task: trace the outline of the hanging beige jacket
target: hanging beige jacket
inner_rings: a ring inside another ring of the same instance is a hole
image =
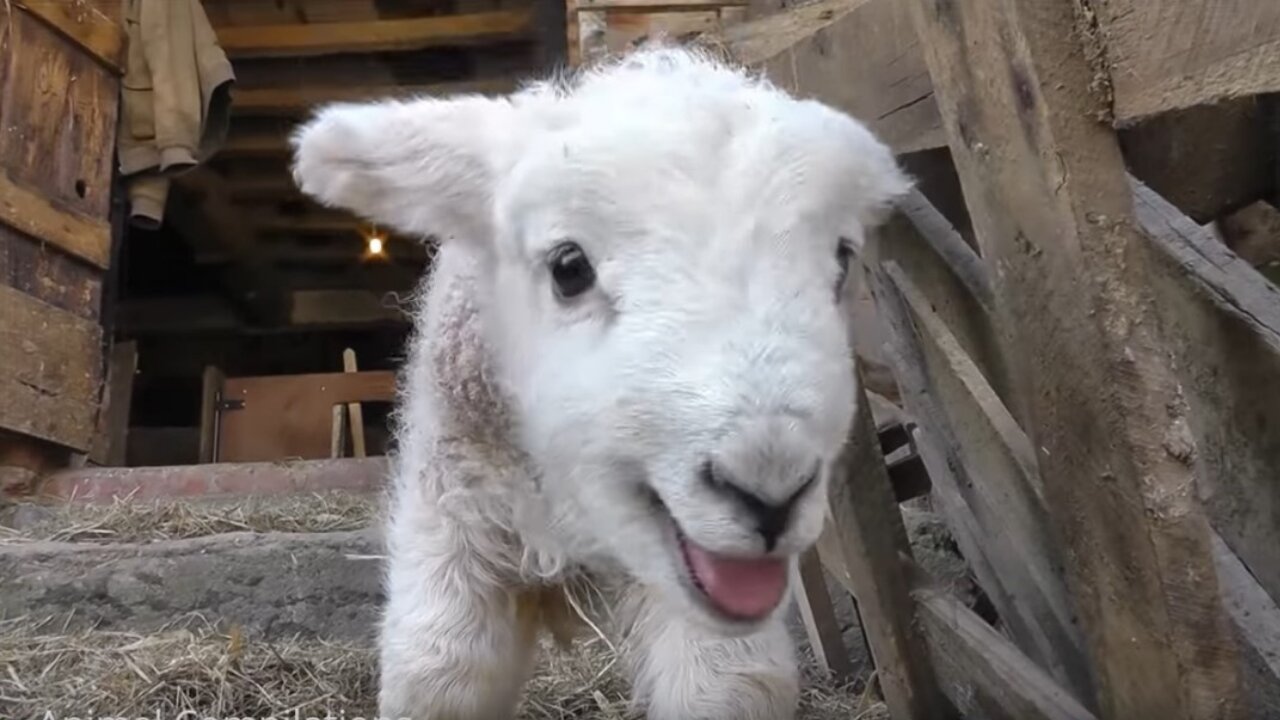
[[[194,167],[211,157],[225,142],[230,120],[230,91],[235,75],[199,0],[125,0],[125,17],[129,46],[123,82],[117,147],[121,174],[126,176],[132,203],[131,218],[135,224],[160,225],[171,177]]]

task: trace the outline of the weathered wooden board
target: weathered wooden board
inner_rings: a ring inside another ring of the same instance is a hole
[[[0,224],[0,283],[21,291],[40,301],[47,303],[85,319],[97,320],[101,310],[102,282],[100,271],[58,250],[54,246],[39,242]]]
[[[465,14],[401,19],[320,23],[295,23],[260,26],[234,26],[217,28],[219,42],[230,58],[311,56],[343,53],[399,51],[431,47],[464,45],[527,38],[533,31],[533,16],[529,8]]]
[[[80,451],[88,450],[92,441],[101,375],[101,330],[97,324],[38,301],[19,291],[0,285],[0,308],[4,308],[0,329],[0,428],[54,443]]]
[[[248,462],[277,460],[287,458],[318,459],[329,457],[333,405],[359,402],[391,402],[395,393],[395,375],[387,371],[367,371],[355,373],[336,373],[228,378],[222,383],[221,398],[225,402],[244,402],[243,408],[224,410],[219,414],[216,462]]]
[[[1280,4],[1271,0],[1110,0],[1085,4],[1096,27],[1090,39],[1106,43],[1102,50],[1114,95],[1114,114],[1120,123],[1171,110],[1247,95],[1280,91]]]
[[[856,413],[849,440],[834,467],[829,494],[830,516],[819,544],[820,557],[838,581],[854,594],[885,699],[893,717],[905,720],[932,720],[945,717],[946,703],[937,686],[914,617],[906,566],[910,558],[910,549],[902,517],[893,496],[881,449],[874,428],[869,404],[859,382]]]
[[[1100,716],[1107,718],[1223,719],[1244,717],[1239,659],[1232,628],[1221,603],[1213,567],[1207,518],[1196,497],[1194,476],[1186,450],[1188,420],[1148,282],[1150,262],[1144,240],[1134,227],[1131,197],[1115,132],[1096,121],[1107,99],[1096,91],[1094,71],[1076,37],[1074,4],[1045,0],[974,3],[916,0],[910,3],[984,259],[993,271],[1001,323],[1014,333],[1007,350],[1017,372],[1028,380],[1029,433],[1036,448],[1050,516],[1063,545],[1063,558],[1097,676]]]
[[[847,682],[854,679],[854,670],[850,655],[844,643],[840,624],[830,594],[821,560],[816,550],[811,550],[802,555],[796,566],[795,581],[796,602],[817,663],[838,682]]]
[[[1074,611],[1065,586],[1057,543],[1045,507],[1033,449],[1028,439],[940,317],[932,311],[924,295],[893,262],[884,269],[909,311],[934,406],[931,415],[920,422],[946,423],[955,442],[953,457],[961,463],[970,482],[957,489],[980,527],[988,557],[1014,603],[1013,611],[1023,628],[1017,639],[1065,686],[1081,697],[1092,697],[1093,689],[1080,631],[1074,624]]]
[[[945,145],[929,77],[905,4],[892,0],[820,0],[768,17],[729,28],[707,43],[722,46],[740,62],[765,69],[772,81],[804,97],[813,97],[847,112],[865,122],[899,153]]]
[[[31,13],[62,33],[114,72],[122,73],[127,36],[120,22],[120,12],[121,0],[14,0],[14,5]]]
[[[912,593],[919,607],[920,622],[944,690],[966,717],[996,720],[1094,720],[1094,715],[979,617],[954,598],[936,589],[919,589]]]
[[[1280,90],[1280,5],[1270,0],[1121,0],[1076,4],[1082,11],[1070,27],[1095,44],[1093,81],[1106,98],[1096,115],[1113,118],[1122,126],[1161,112],[1187,108],[1227,98]],[[945,139],[918,40],[904,16],[908,4],[897,0],[819,0],[752,20],[709,41],[723,46],[744,63],[764,68],[775,82],[844,109],[867,123],[900,153],[942,146]]]
[[[1194,456],[1200,491],[1216,528],[1273,597],[1280,598],[1280,483],[1275,482],[1280,464],[1280,308],[1280,292],[1245,261],[1231,253],[1208,232],[1185,217],[1149,189],[1137,183],[1137,218],[1161,255],[1150,276],[1158,297],[1185,400],[1189,407],[1188,422],[1195,439]]]
[[[132,341],[114,343],[108,356],[107,377],[101,396],[102,400],[93,446],[90,451],[90,460],[98,465],[121,466],[125,465],[133,390],[133,383],[138,367],[137,343]]]
[[[110,259],[111,231],[109,224],[103,219],[89,217],[57,207],[46,199],[42,193],[27,188],[9,178],[4,169],[0,167],[0,221],[32,237],[55,246],[100,268],[107,267]]]
[[[44,197],[50,205],[92,218],[105,219],[108,215],[118,99],[118,77],[44,23],[25,12],[13,12],[0,25],[0,163],[13,183]]]

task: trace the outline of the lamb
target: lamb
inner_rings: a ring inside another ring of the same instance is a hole
[[[330,105],[294,133],[294,174],[301,189],[320,201],[441,244],[416,303],[414,333],[403,375],[387,527],[386,603],[380,627],[380,715],[418,720],[490,720],[513,716],[539,628],[528,612],[539,593],[592,577],[605,611],[593,615],[624,651],[637,705],[653,720],[771,720],[794,717],[798,700],[798,662],[783,621],[795,558],[815,543],[825,520],[829,469],[851,426],[856,390],[848,322],[848,270],[869,230],[911,185],[886,146],[855,119],[815,101],[795,99],[755,75],[693,50],[658,45],[568,76],[532,82],[507,97],[462,96]]]

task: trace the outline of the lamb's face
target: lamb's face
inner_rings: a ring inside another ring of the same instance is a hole
[[[491,275],[484,315],[504,388],[515,403],[521,444],[534,462],[543,492],[564,511],[562,531],[583,557],[609,560],[729,628],[750,628],[775,612],[786,593],[789,564],[816,540],[822,527],[830,466],[844,442],[854,408],[854,380],[844,304],[847,269],[877,211],[907,186],[887,150],[852,120],[821,105],[798,102],[680,53],[667,52],[588,80],[567,98],[536,94],[510,104],[479,100],[372,108],[330,109],[300,135],[298,174],[305,190],[412,230],[451,233],[487,243]],[[427,119],[425,126],[395,149],[360,127],[394,115],[399,122],[378,125],[385,134]],[[364,142],[366,153],[337,162],[325,153],[347,156]],[[475,132],[485,133],[493,147],[483,151]],[[438,116],[448,109],[461,117],[450,123]],[[465,187],[478,176],[484,183],[472,194]],[[416,192],[390,199],[408,186]]]

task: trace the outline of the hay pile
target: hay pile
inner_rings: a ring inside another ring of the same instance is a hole
[[[234,631],[224,634],[202,619],[193,618],[151,635],[96,631],[65,633],[51,621],[12,620],[0,622],[0,718],[129,717],[301,718],[330,716],[342,720],[376,716],[375,654],[371,650],[311,640],[268,644],[251,642]],[[529,683],[519,717],[523,720],[566,720],[570,718],[636,720],[627,710],[627,688],[609,649],[598,638],[576,644],[572,652],[545,651],[536,674]],[[808,720],[886,720],[884,706],[858,694],[810,679],[802,699],[800,718]]]
[[[342,492],[325,492],[273,497],[251,497],[225,501],[160,500],[144,502],[123,498],[108,504],[70,503],[40,507],[43,517],[16,529],[0,524],[0,543],[43,541],[81,542],[148,542],[207,536],[221,533],[245,531],[268,532],[329,532],[357,530],[370,526],[379,510],[376,497]]]
[[[0,620],[0,720],[63,718],[305,718],[331,716],[339,720],[376,716],[376,654],[369,649],[310,639],[265,643],[217,626],[199,617],[186,617],[151,635],[95,630],[67,631],[66,618]],[[0,544],[42,541],[87,542],[152,542],[240,531],[325,532],[366,528],[380,512],[379,498],[336,492],[215,502],[121,500],[110,504],[71,504],[42,508],[37,518],[9,529],[0,521]],[[566,720],[573,718],[636,720],[627,707],[628,689],[612,650],[597,637],[578,642],[570,653],[546,648],[526,689],[520,720]],[[813,675],[811,658],[806,660],[806,684],[800,717],[805,720],[882,720],[888,717],[882,705],[852,688],[836,688]]]

